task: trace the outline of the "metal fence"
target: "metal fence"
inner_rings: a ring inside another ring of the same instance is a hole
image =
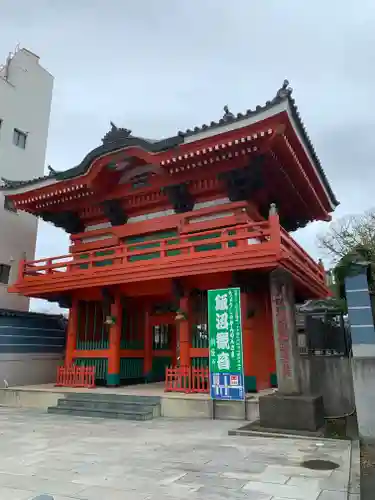
[[[313,313],[307,313],[302,315],[303,321],[299,320],[298,331],[298,340],[300,355],[330,356],[349,356],[351,348],[350,331],[346,323],[342,314],[337,314],[330,312],[321,312]]]

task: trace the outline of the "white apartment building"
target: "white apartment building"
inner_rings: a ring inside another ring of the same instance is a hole
[[[53,85],[53,78],[39,63],[39,57],[28,50],[17,48],[0,67],[0,177],[10,180],[27,180],[44,175],[45,158],[49,125]],[[19,261],[25,254],[27,259],[34,259],[37,233],[37,218],[24,213],[16,213],[4,204],[4,195],[0,192],[0,307],[24,311],[29,310],[29,300],[25,297],[7,293],[8,284],[16,279]]]

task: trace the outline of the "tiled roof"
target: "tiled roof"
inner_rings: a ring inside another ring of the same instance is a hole
[[[111,130],[103,137],[101,145],[89,152],[79,165],[62,172],[57,172],[50,168],[50,173],[45,176],[25,181],[14,181],[1,178],[2,184],[0,190],[9,190],[35,184],[45,180],[64,180],[71,179],[84,174],[95,159],[102,155],[127,147],[139,147],[150,153],[156,153],[177,147],[184,142],[184,138],[191,137],[205,131],[218,129],[225,124],[235,123],[250,117],[253,117],[285,101],[289,102],[292,115],[306,145],[318,169],[324,184],[333,202],[338,203],[326,177],[324,171],[303,123],[292,95],[292,90],[289,86],[289,82],[285,80],[273,99],[262,106],[258,105],[254,110],[249,109],[244,113],[232,114],[226,105],[224,108],[225,114],[219,121],[213,121],[209,124],[205,124],[185,131],[179,131],[176,136],[157,141],[150,140],[140,137],[131,136],[131,130],[116,127],[111,121]]]
[[[209,124],[204,124],[199,127],[198,126],[193,129],[188,129],[185,131],[179,131],[179,135],[183,137],[189,137],[199,133],[218,128],[226,124],[235,123],[254,116],[268,110],[284,101],[289,102],[292,115],[301,134],[306,146],[316,165],[322,178],[324,184],[333,201],[337,206],[338,202],[331,188],[311,140],[307,132],[292,94],[292,89],[289,85],[289,81],[285,79],[282,86],[277,92],[275,96],[271,101],[267,101],[263,106],[258,105],[255,109],[248,109],[246,112],[235,115],[229,111],[227,106],[224,107],[225,115],[218,121],[213,121]]]
[[[12,181],[1,177],[2,184],[0,190],[9,190],[35,184],[45,180],[54,180],[58,181],[71,179],[84,174],[88,169],[93,161],[98,157],[116,150],[128,147],[139,147],[151,153],[155,153],[170,149],[177,146],[183,142],[183,137],[177,136],[160,140],[156,142],[150,141],[140,137],[135,137],[130,135],[128,130],[115,127],[112,123],[112,129],[102,140],[103,144],[88,153],[79,165],[65,171],[57,172],[52,170],[48,175],[24,181]]]

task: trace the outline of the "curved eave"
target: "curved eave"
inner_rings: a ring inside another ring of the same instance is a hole
[[[0,186],[0,191],[6,192],[7,196],[12,196],[28,192],[40,190],[64,181],[69,181],[83,177],[89,173],[95,162],[99,160],[115,153],[126,152],[126,150],[137,150],[142,154],[151,155],[150,158],[154,155],[174,148],[183,143],[183,137],[177,136],[156,142],[150,142],[144,139],[135,137],[130,137],[123,140],[100,146],[94,149],[87,154],[80,164],[66,171],[56,173],[28,181],[11,181],[7,184]]]
[[[159,165],[165,165],[177,154],[186,153],[190,149],[192,144],[230,132],[242,129],[282,113],[286,113],[296,135],[323,189],[331,211],[339,204],[331,188],[316,154],[310,139],[307,134],[294,100],[291,96],[289,91],[275,97],[272,101],[268,101],[264,106],[259,106],[254,110],[249,110],[244,114],[239,114],[216,122],[183,132],[179,132],[177,136],[156,142],[149,141],[145,139],[131,136],[100,146],[89,152],[78,166],[64,172],[59,172],[39,179],[3,186],[0,190],[4,191],[7,197],[14,201],[27,192],[31,197],[36,197],[47,188],[56,188],[64,183],[70,183],[74,180],[85,183],[85,177],[89,175],[93,168],[103,168],[106,164],[106,157],[119,153],[128,153],[130,157],[138,157],[151,163],[158,157]]]

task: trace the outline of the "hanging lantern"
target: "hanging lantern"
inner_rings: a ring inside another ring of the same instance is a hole
[[[116,318],[112,316],[107,316],[104,322],[105,325],[110,326],[115,325],[116,323]]]
[[[176,312],[175,321],[182,321],[187,320],[187,317],[185,313],[181,310],[177,310]]]

